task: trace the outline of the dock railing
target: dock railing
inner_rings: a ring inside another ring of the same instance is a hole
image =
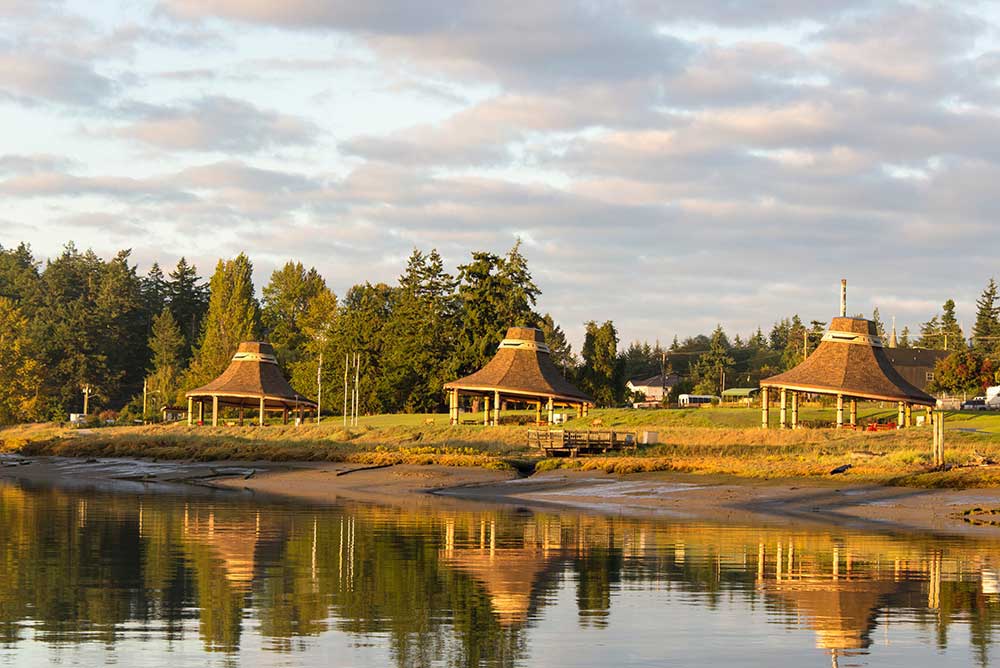
[[[545,429],[528,429],[528,446],[542,451],[547,456],[567,456],[572,457],[589,454],[605,454],[611,452],[635,452],[638,441],[637,432],[624,432],[609,430],[592,430],[580,431]]]

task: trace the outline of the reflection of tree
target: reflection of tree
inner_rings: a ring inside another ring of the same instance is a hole
[[[752,607],[763,600],[774,622],[806,626],[815,636],[817,646],[835,652],[866,652],[882,614],[895,610],[929,630],[941,649],[947,647],[949,627],[957,621],[969,624],[970,642],[981,665],[987,664],[993,626],[1000,622],[1000,574],[988,566],[1000,557],[995,543],[853,535],[840,537],[821,532],[790,535],[782,528],[722,529],[593,516],[350,506],[321,509],[265,505],[241,499],[120,496],[0,486],[0,644],[21,643],[28,621],[43,641],[62,644],[97,640],[110,646],[137,626],[154,638],[183,639],[186,619],[198,614],[198,631],[206,651],[236,652],[242,640],[244,618],[270,651],[294,652],[304,645],[295,640],[323,634],[332,625],[344,633],[386,638],[397,665],[514,666],[529,655],[526,632],[573,575],[580,625],[603,628],[613,610],[612,591],[622,588],[656,588],[682,595],[695,594],[704,605],[737,597]]]
[[[623,557],[620,549],[602,546],[591,549],[576,557],[573,564],[578,577],[577,584],[577,601],[581,626],[605,627],[611,605],[611,589],[620,582]]]

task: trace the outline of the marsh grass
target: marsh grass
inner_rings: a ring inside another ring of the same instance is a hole
[[[344,461],[368,465],[391,464],[434,464],[528,471],[565,468],[623,473],[658,471],[737,475],[750,478],[827,477],[838,465],[852,465],[843,478],[856,481],[924,487],[1000,486],[1000,466],[968,466],[990,460],[1000,461],[1000,416],[977,414],[949,414],[945,459],[956,468],[944,472],[932,471],[929,428],[873,433],[831,429],[769,430],[743,424],[760,414],[754,409],[693,409],[689,411],[594,411],[588,420],[571,422],[567,428],[586,429],[593,420],[600,419],[603,427],[657,430],[660,444],[640,448],[634,455],[584,457],[576,459],[544,459],[527,448],[525,427],[449,426],[443,416],[380,416],[364,419],[359,427],[345,428],[337,420],[293,425],[198,427],[173,424],[79,430],[53,425],[24,425],[0,430],[0,451],[82,457],[135,457],[203,461],[231,460],[308,461]],[[647,424],[631,423],[645,417]]]

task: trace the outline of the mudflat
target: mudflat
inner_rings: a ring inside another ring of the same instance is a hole
[[[661,472],[614,475],[590,471],[552,471],[519,478],[514,472],[433,465],[400,465],[376,467],[347,463],[199,462],[160,462],[137,459],[91,459],[48,457],[28,458],[0,456],[0,478],[43,484],[110,487],[151,491],[207,491],[236,490],[315,503],[333,503],[345,500],[387,504],[448,505],[479,503],[544,508],[571,508],[602,514],[656,515],[679,521],[699,521],[833,526],[870,530],[1000,535],[1000,489],[923,489],[852,483],[849,476],[817,479],[751,479],[728,476]]]

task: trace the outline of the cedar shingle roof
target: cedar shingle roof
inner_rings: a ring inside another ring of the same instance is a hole
[[[315,403],[292,389],[279,370],[272,345],[265,342],[242,342],[228,367],[219,377],[207,384],[186,393],[188,397],[201,397],[218,396],[220,405],[227,406],[243,406],[256,408],[262,395],[267,409],[284,408],[315,408]]]
[[[492,360],[478,372],[444,385],[444,389],[454,389],[484,391],[498,391],[502,393],[592,403],[593,399],[566,380],[552,361],[542,333],[539,329],[521,327],[508,328],[506,336]]]
[[[937,402],[934,398],[910,384],[896,370],[877,336],[874,322],[862,319],[838,317],[832,320],[830,328],[817,348],[808,358],[790,371],[762,380],[761,387],[782,387],[802,391],[844,395],[858,398],[887,401],[902,401],[915,404],[933,406]]]

